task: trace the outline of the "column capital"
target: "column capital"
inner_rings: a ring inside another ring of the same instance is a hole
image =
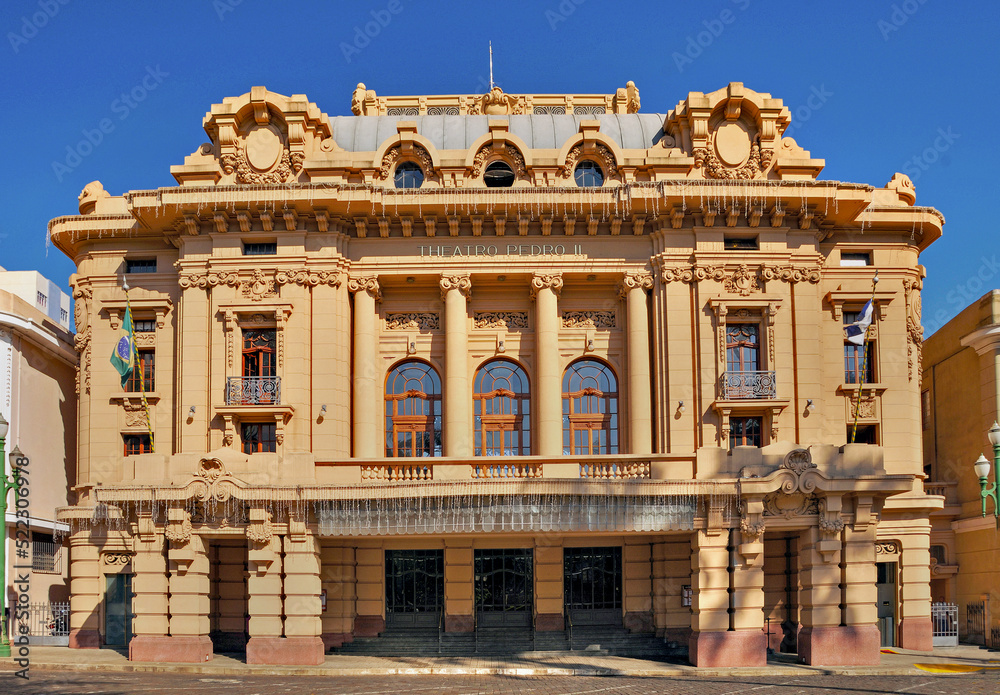
[[[621,297],[626,297],[629,291],[636,289],[647,290],[653,288],[653,277],[651,273],[643,272],[637,272],[635,273],[626,273],[619,284],[619,293]]]
[[[471,295],[472,284],[469,274],[463,275],[442,275],[439,282],[442,300],[444,300],[448,292],[452,290],[458,290],[467,300]]]
[[[555,273],[551,274],[545,273],[535,273],[531,280],[531,298],[535,299],[539,291],[543,289],[550,289],[557,295],[559,295],[563,286],[562,273]]]
[[[377,301],[381,301],[382,297],[377,276],[371,276],[353,277],[348,280],[348,290],[352,293],[356,293],[360,291],[366,291]]]

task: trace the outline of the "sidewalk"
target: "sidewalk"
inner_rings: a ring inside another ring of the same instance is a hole
[[[780,654],[770,657],[766,668],[700,669],[687,665],[578,652],[517,654],[508,658],[488,657],[409,657],[327,656],[324,665],[308,667],[249,665],[233,655],[216,655],[212,661],[200,664],[129,662],[123,652],[111,649],[70,650],[66,647],[32,646],[30,656],[30,669],[117,672],[165,672],[222,675],[300,675],[339,676],[448,674],[505,675],[536,676],[549,675],[665,677],[674,676],[801,676],[813,674],[858,675],[916,675],[922,673],[914,664],[948,666],[1000,668],[1000,654],[974,646],[965,645],[922,652],[894,649],[895,653],[882,655],[880,666],[850,667],[815,667],[795,663],[796,656]],[[19,667],[13,661],[2,660],[0,670],[15,670]]]

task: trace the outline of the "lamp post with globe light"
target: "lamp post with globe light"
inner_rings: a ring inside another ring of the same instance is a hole
[[[982,499],[982,516],[987,517],[987,499],[992,499],[994,506],[994,514],[1000,526],[1000,502],[998,502],[997,483],[989,484],[990,462],[982,454],[973,466],[979,479]],[[988,433],[988,437],[994,449],[994,466],[1000,466],[1000,425],[995,421]]]
[[[3,531],[0,541],[0,577],[5,576],[6,562],[6,543],[7,539],[6,522],[7,495],[10,490],[18,487],[17,477],[8,477],[6,473],[4,450],[5,440],[9,428],[9,424],[0,413],[0,527]],[[8,628],[5,603],[7,587],[3,585],[0,589],[0,640],[0,658],[11,656]]]

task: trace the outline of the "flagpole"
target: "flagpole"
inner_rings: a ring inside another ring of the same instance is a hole
[[[856,399],[854,419],[852,433],[850,443],[855,443],[861,404],[863,393],[867,366],[868,344],[869,340],[870,326],[865,329],[861,367],[858,373],[858,390]],[[878,275],[877,269],[872,280],[872,293],[871,297],[872,309],[872,315],[874,321],[874,298],[877,284],[879,280]]]
[[[126,279],[123,285],[125,291],[127,311],[132,320],[130,339],[135,358],[134,364],[139,367],[139,380],[141,399],[145,416],[150,444],[150,453],[155,453],[155,449],[154,436],[152,428],[148,402],[144,386],[145,378],[145,371],[144,364],[140,361],[138,352],[135,343],[134,316],[132,317],[129,294],[129,286]]]

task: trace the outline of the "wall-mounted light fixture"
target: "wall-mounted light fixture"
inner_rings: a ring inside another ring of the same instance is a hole
[[[681,401],[678,401],[677,412],[683,414],[686,410],[686,408],[683,400],[679,400]]]
[[[322,404],[320,409],[320,413],[324,415],[327,411],[327,406],[326,404]]]
[[[807,399],[806,408],[806,410],[810,412],[815,411],[816,407],[813,399]]]

